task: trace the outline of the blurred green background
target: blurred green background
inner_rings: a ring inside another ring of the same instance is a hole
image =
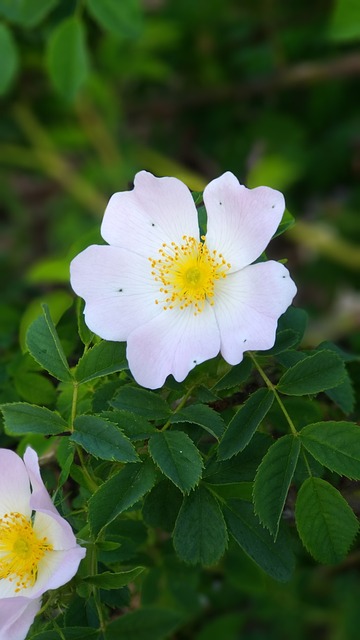
[[[176,175],[195,191],[228,169],[248,186],[267,185],[284,191],[289,211],[297,218],[297,224],[269,247],[269,257],[285,258],[299,289],[296,304],[311,313],[305,346],[332,339],[345,349],[360,353],[360,84],[360,3],[356,0],[294,0],[33,0],[0,0],[0,83],[1,103],[0,142],[1,270],[2,294],[0,302],[1,402],[27,398],[27,385],[38,385],[39,404],[51,404],[55,389],[21,353],[26,328],[39,311],[40,301],[47,301],[55,320],[62,316],[74,301],[68,283],[68,262],[80,249],[99,239],[99,225],[108,197],[115,191],[130,188],[135,172],[144,168],[158,175]],[[178,580],[175,596],[194,612],[196,623],[175,635],[180,639],[212,640],[304,638],[358,640],[360,623],[359,555],[354,552],[344,564],[334,568],[314,567],[306,555],[291,586],[271,583],[233,550],[227,561],[225,582],[209,571],[196,575],[190,570],[169,567]],[[155,584],[144,585],[143,602],[154,602]],[[360,369],[353,366],[354,388],[360,389]]]

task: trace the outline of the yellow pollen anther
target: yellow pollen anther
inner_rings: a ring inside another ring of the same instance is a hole
[[[177,245],[173,242],[169,245],[163,243],[158,252],[159,258],[149,258],[151,265],[151,274],[157,282],[161,282],[163,286],[159,290],[165,297],[160,301],[163,305],[164,310],[171,309],[177,306],[181,309],[193,306],[195,315],[202,312],[206,299],[212,306],[216,281],[226,277],[231,266],[217,250],[210,251],[206,245],[204,236],[199,241],[192,237],[182,236],[183,244]],[[159,300],[154,301],[158,304]]]
[[[7,579],[11,582],[15,581],[15,591],[16,593],[31,586],[35,583],[37,576],[39,562],[47,552],[53,550],[53,546],[47,542],[47,537],[39,539],[34,531],[31,521],[25,518],[25,516],[16,512],[12,512],[0,518],[0,579]]]

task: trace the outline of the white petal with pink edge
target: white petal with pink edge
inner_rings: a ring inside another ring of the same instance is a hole
[[[32,489],[31,500],[31,506],[32,510],[43,509],[47,510],[57,515],[58,513],[50,497],[41,477],[39,463],[37,453],[30,447],[27,448],[24,454],[24,462],[28,476],[30,480]]]
[[[52,589],[56,589],[65,584],[72,579],[77,572],[80,562],[85,556],[86,550],[79,546],[66,550],[49,552],[40,560],[38,568],[38,576],[35,584],[31,589],[33,598],[39,596],[46,591]]]
[[[249,189],[242,185],[232,173],[227,172],[208,184],[204,191],[204,201],[208,216],[206,242],[210,250],[215,249],[223,255],[226,261],[231,263],[231,271],[235,271],[248,265],[258,258],[265,249],[280,223],[285,207],[284,197],[280,192],[268,187],[260,187]]]
[[[71,263],[71,284],[76,293],[86,300],[85,317],[86,323],[91,330],[104,339],[118,341],[126,340],[130,332],[136,327],[152,320],[161,310],[155,303],[159,293],[159,287],[151,273],[151,264],[147,258],[117,247],[92,245],[77,256]]]
[[[0,518],[6,513],[17,512],[22,514],[26,517],[30,517],[31,513],[30,502],[30,484],[27,471],[23,461],[16,453],[10,450],[0,449]]]
[[[190,192],[186,185],[176,178],[168,177],[157,178],[150,173],[142,170],[135,177],[133,190],[114,194],[111,198],[106,209],[101,228],[102,237],[110,244],[128,249],[146,257],[154,255],[164,242],[171,242],[180,243],[184,234],[198,238],[199,234],[196,208]]]
[[[40,609],[41,605],[41,598],[31,599],[21,597],[7,598],[0,601],[0,640],[25,640],[30,627],[32,624],[36,615]]]
[[[196,365],[214,357],[218,354],[220,346],[220,336],[213,309],[209,304],[205,302],[204,309],[195,316],[192,308],[181,309],[175,308],[164,311],[150,322],[138,328],[129,335],[127,346],[127,355],[130,369],[135,379],[140,385],[152,389],[160,388],[164,383],[167,376],[171,374],[180,383]]]
[[[217,286],[215,304],[214,309],[221,336],[221,352],[225,360],[230,364],[235,365],[242,360],[244,352],[250,350],[265,350],[270,348],[274,345],[278,318],[283,314],[290,305],[296,293],[296,287],[288,271],[282,264],[272,261],[251,265],[230,275]]]

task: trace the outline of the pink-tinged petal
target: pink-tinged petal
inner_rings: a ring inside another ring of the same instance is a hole
[[[176,178],[164,177],[158,178],[145,171],[141,171],[135,177],[133,191],[115,193],[111,198],[106,209],[101,228],[102,237],[110,244],[131,250],[147,257],[156,255],[163,242],[171,242],[180,243],[184,235],[192,236],[198,238],[199,234],[197,212],[190,192],[186,185]]]
[[[209,304],[205,304],[203,311],[195,316],[193,310],[189,308],[183,310],[175,309],[164,311],[150,322],[140,327],[130,334],[127,345],[127,355],[130,369],[135,379],[140,385],[152,389],[160,388],[164,383],[167,376],[171,373],[177,381],[181,382],[196,365],[217,355],[220,347],[220,337],[213,310]]]
[[[6,513],[18,512],[27,517],[31,516],[30,497],[30,484],[26,468],[22,460],[15,452],[5,449],[0,449],[0,518]]]
[[[31,599],[19,596],[17,597],[0,600],[0,640],[25,640],[30,627],[32,624],[36,615],[40,609],[41,605],[41,598]]]
[[[280,223],[285,206],[284,197],[280,192],[268,187],[260,187],[249,189],[239,183],[236,177],[231,172],[227,172],[208,184],[203,195],[208,217],[206,242],[210,250],[216,249],[231,265],[231,271],[235,271],[248,265],[258,258],[265,249]]]
[[[151,274],[151,265],[148,259],[128,251],[111,246],[100,246],[94,245],[89,247],[77,256],[71,263],[71,284],[75,292],[86,300],[85,313],[85,321],[89,328],[102,338],[115,341],[124,341],[135,327],[148,322],[160,313],[159,307],[154,303],[158,295],[159,286]]]
[[[86,550],[79,545],[69,550],[48,552],[40,561],[38,567],[38,574],[36,582],[33,587],[26,590],[27,597],[37,597],[41,595],[46,591],[52,589],[56,589],[70,581],[78,571],[79,564],[86,554]]]
[[[76,545],[76,539],[70,525],[65,519],[61,517],[54,505],[41,478],[37,453],[29,446],[24,455],[24,460],[31,484],[32,488],[32,494],[30,498],[30,508],[35,511],[34,530],[39,538],[47,537],[49,541],[56,550],[70,549]]]
[[[58,515],[58,513],[41,478],[37,453],[28,445],[24,455],[24,463],[31,483],[32,491],[30,502],[32,510],[44,510],[56,515]]]
[[[242,360],[244,352],[250,350],[265,350],[271,348],[275,341],[275,336],[278,318],[283,314],[290,305],[296,293],[296,287],[287,269],[281,264],[273,261],[251,265],[235,273],[231,274],[218,285],[215,295],[215,304],[214,308],[221,335],[221,352],[225,360],[230,364],[235,365]]]

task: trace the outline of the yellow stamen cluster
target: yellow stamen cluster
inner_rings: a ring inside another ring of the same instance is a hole
[[[156,282],[161,283],[160,291],[163,295],[163,299],[155,300],[156,304],[163,304],[164,310],[171,309],[178,305],[182,309],[193,306],[195,316],[202,311],[206,300],[213,306],[214,291],[216,281],[226,277],[228,271],[231,266],[217,250],[210,251],[204,241],[206,237],[202,236],[200,241],[190,236],[183,236],[183,242],[180,246],[173,242],[168,246],[165,242],[159,250],[160,258],[149,258],[151,265],[151,273]]]
[[[39,562],[47,552],[53,550],[53,546],[47,542],[47,537],[39,539],[34,532],[31,521],[27,520],[24,515],[16,512],[12,512],[0,518],[0,579],[7,579],[11,582],[16,581],[16,593],[31,586],[35,583],[37,576]]]

